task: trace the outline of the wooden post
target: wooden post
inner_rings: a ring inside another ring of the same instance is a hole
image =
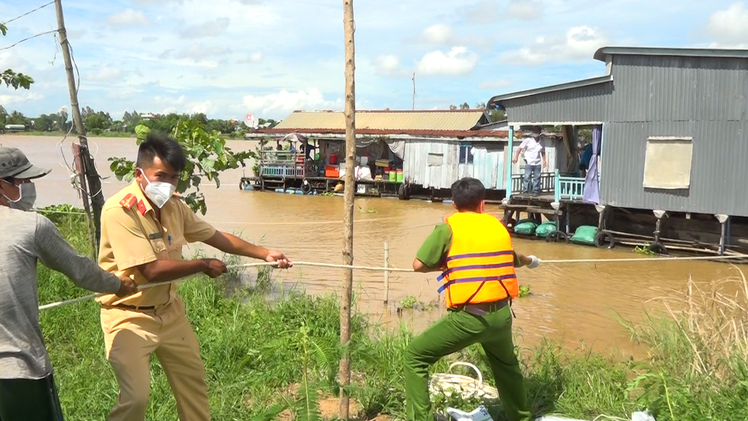
[[[390,272],[385,270],[384,275],[384,301],[383,299],[384,304],[388,304],[389,286],[389,280]],[[389,269],[389,247],[388,242],[384,242],[384,267]]]
[[[95,261],[97,255],[96,242],[94,235],[95,230],[92,223],[91,212],[89,205],[88,198],[89,197],[84,175],[84,168],[82,156],[83,148],[78,144],[73,144],[72,147],[74,155],[74,164],[80,185],[80,192],[83,200],[83,205],[86,216],[89,240],[92,246],[91,256]]]
[[[55,0],[55,4],[60,42],[66,71],[73,119],[80,143],[78,149],[74,144],[75,163],[81,187],[82,197],[87,216],[94,258],[98,253],[98,244],[100,236],[100,221],[101,211],[105,202],[103,195],[100,179],[95,167],[93,158],[91,157],[86,137],[85,127],[82,121],[77,94],[77,90],[69,44],[67,37],[61,0]],[[92,207],[88,206],[90,198]],[[91,207],[93,210],[93,216],[91,216]]]
[[[508,203],[511,198],[512,191],[512,187],[513,179],[512,181],[513,158],[514,154],[513,151],[514,129],[512,125],[513,124],[509,124],[508,135],[508,143],[507,148],[508,152],[507,156],[506,175],[506,198]]]
[[[355,57],[353,0],[344,0],[345,68],[345,116],[346,138],[346,165],[344,202],[343,265],[353,265],[353,226],[355,182],[354,176],[356,153],[355,114]],[[344,270],[343,283],[343,295],[341,301],[340,314],[341,342],[343,350],[339,368],[340,395],[339,406],[339,418],[346,421],[349,417],[349,398],[348,393],[345,389],[350,383],[350,351],[348,346],[350,341],[351,308],[353,277],[353,270],[349,268]]]

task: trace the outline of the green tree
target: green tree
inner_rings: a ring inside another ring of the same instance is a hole
[[[204,196],[200,190],[200,184],[203,177],[216,183],[216,187],[220,187],[219,175],[223,171],[247,166],[245,161],[253,155],[251,151],[235,152],[226,146],[226,142],[217,131],[207,131],[202,123],[191,118],[186,118],[178,121],[171,135],[183,148],[187,157],[187,165],[184,170],[177,188],[193,211],[199,211],[204,215],[208,209]],[[134,178],[135,170],[135,163],[125,158],[109,157],[111,170],[119,180],[123,179],[130,181]],[[136,126],[137,144],[142,143],[151,129],[144,124]]]
[[[0,86],[3,82],[7,87],[12,87],[17,90],[19,88],[30,89],[30,85],[34,83],[34,80],[29,76],[22,73],[17,73],[10,69],[5,69],[0,75]],[[4,37],[7,33],[7,28],[4,24],[0,23],[0,32]]]
[[[31,123],[30,122],[21,112],[17,111],[13,111],[7,118],[6,120],[6,124],[19,124],[28,125]]]
[[[55,129],[58,117],[57,115],[53,114],[41,114],[40,116],[33,120],[33,124],[34,130],[43,131],[51,131]]]
[[[86,129],[94,134],[100,133],[105,130],[109,129],[112,123],[112,119],[109,114],[102,111],[96,112],[89,107],[85,107],[82,118]]]
[[[491,122],[495,122],[507,120],[506,119],[505,111],[496,109],[495,110],[491,110],[489,113],[489,119]]]
[[[67,131],[68,129],[67,122],[68,124],[68,119],[69,115],[66,107],[62,106],[57,114],[59,118],[58,119],[58,125],[59,129],[63,131]]]
[[[0,106],[0,130],[5,126],[8,115],[8,114],[5,108],[1,105]]]

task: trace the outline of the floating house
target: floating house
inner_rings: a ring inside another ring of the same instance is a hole
[[[505,197],[507,174],[504,163],[512,161],[507,151],[509,128],[503,122],[490,122],[484,110],[404,111],[356,111],[357,159],[361,171],[356,173],[357,193],[364,195],[396,195],[401,198],[422,197],[437,199],[448,197],[451,184],[459,178],[467,176],[479,178],[495,199]],[[272,129],[261,129],[246,134],[247,139],[261,140],[264,144],[260,159],[259,173],[242,179],[242,186],[254,185],[267,190],[286,191],[290,188],[305,193],[321,190],[330,191],[341,182],[345,169],[345,121],[343,112],[323,111],[312,112],[296,111]],[[550,180],[560,162],[566,162],[567,157],[562,148],[558,154],[559,137],[554,133],[545,133],[544,140],[549,163],[545,177]],[[524,136],[521,131],[513,131],[514,136]]]
[[[592,129],[592,158],[585,178],[579,175],[578,161],[570,160],[553,174],[552,190],[541,196],[527,196],[507,182],[507,198],[504,203],[507,222],[519,221],[522,211],[535,218],[544,214],[556,219],[558,230],[551,238],[564,239],[573,234],[579,226],[596,226],[596,245],[611,248],[616,242],[643,245],[656,252],[665,252],[669,249],[685,249],[720,253],[733,252],[748,247],[748,196],[743,181],[748,179],[748,85],[748,50],[606,47],[595,51],[594,58],[604,64],[604,74],[598,77],[494,96],[486,107],[504,110],[508,119],[508,149],[516,148],[512,135],[514,131],[530,125],[561,127],[564,148],[573,156],[579,154],[577,136],[581,129]],[[521,177],[511,169],[512,177]]]

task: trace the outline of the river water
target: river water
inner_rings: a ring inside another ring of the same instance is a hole
[[[637,321],[655,304],[645,302],[672,289],[682,290],[690,277],[700,282],[723,278],[733,273],[729,265],[702,261],[686,262],[655,262],[636,263],[547,264],[533,270],[518,269],[520,283],[531,286],[532,296],[515,301],[515,326],[521,346],[535,346],[543,337],[563,342],[565,346],[577,348],[581,345],[598,350],[620,350],[623,354],[638,353],[617,317]],[[242,235],[247,240],[282,250],[293,260],[330,263],[341,263],[343,202],[341,197],[302,196],[263,192],[241,191],[238,187],[242,169],[229,171],[221,175],[222,186],[218,188],[206,181],[202,184],[208,206],[207,220],[219,229]],[[419,246],[436,224],[453,211],[451,205],[414,200],[356,198],[354,238],[355,265],[383,266],[384,242],[389,243],[390,263],[393,267],[409,268]],[[384,286],[383,273],[356,271],[354,275],[354,291],[358,309],[387,325],[396,325],[401,320],[419,331],[444,313],[443,304],[430,310],[397,312],[398,301],[413,295],[422,303],[441,302],[436,292],[437,286],[434,274],[393,273],[390,278],[389,305],[383,303]],[[51,174],[37,182],[38,206],[67,203],[80,206],[80,199],[70,183],[65,161],[72,163],[71,139],[60,142],[61,138],[3,135],[0,144],[21,148],[34,164],[54,169]],[[514,248],[523,253],[536,255],[542,259],[570,259],[629,258],[638,256],[629,249],[602,250],[590,247],[516,239]],[[277,289],[302,288],[312,294],[340,292],[342,269],[298,267],[287,271],[275,271]],[[104,196],[108,197],[126,184],[112,176],[107,158],[120,156],[134,159],[137,149],[134,139],[91,138],[90,142],[100,174],[108,178],[102,181]],[[254,147],[254,142],[228,141],[233,150],[245,150]],[[488,205],[488,212],[500,211]]]

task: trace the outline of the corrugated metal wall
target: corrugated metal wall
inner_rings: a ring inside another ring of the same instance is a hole
[[[736,216],[748,216],[748,197],[745,181],[748,175],[748,59],[615,55],[611,69],[613,84],[591,86],[505,101],[509,122],[530,121],[604,121],[601,170],[601,202],[621,207],[702,213],[724,213]],[[644,189],[643,178],[647,138],[652,136],[689,136],[693,138],[693,154],[690,189],[682,191]]]
[[[403,172],[404,177],[412,183],[421,185],[427,188],[450,188],[452,183],[462,177],[475,177],[482,181],[487,189],[505,190],[506,186],[505,162],[512,157],[507,157],[506,143],[490,143],[473,142],[473,164],[459,164],[460,143],[443,143],[420,141],[406,141]],[[566,153],[561,143],[544,140],[548,165],[546,172],[554,173],[557,168],[564,168],[566,160]],[[443,158],[442,165],[428,165],[428,157],[430,153],[442,154]],[[523,165],[521,161],[513,166],[513,174],[523,174]],[[520,145],[521,139],[514,141],[514,153]]]
[[[746,116],[746,100],[748,96],[748,60],[680,57],[615,56],[612,69],[615,87],[603,136],[601,191],[601,201],[622,207],[714,214],[719,213],[748,217],[748,199],[745,182],[748,178],[748,120]],[[642,186],[647,138],[652,136],[689,136],[693,138],[693,148],[690,189],[681,191],[646,189]]]
[[[605,83],[567,90],[540,94],[533,96],[503,101],[507,108],[507,115],[510,122],[548,122],[573,121],[598,122],[603,120],[608,114],[607,109],[610,103],[610,99],[613,89],[613,81]]]
[[[459,179],[459,143],[442,143],[418,141],[406,141],[404,156],[403,171],[403,176],[412,183],[421,185],[427,188],[448,188],[455,180]],[[429,153],[442,154],[442,165],[428,165]]]

